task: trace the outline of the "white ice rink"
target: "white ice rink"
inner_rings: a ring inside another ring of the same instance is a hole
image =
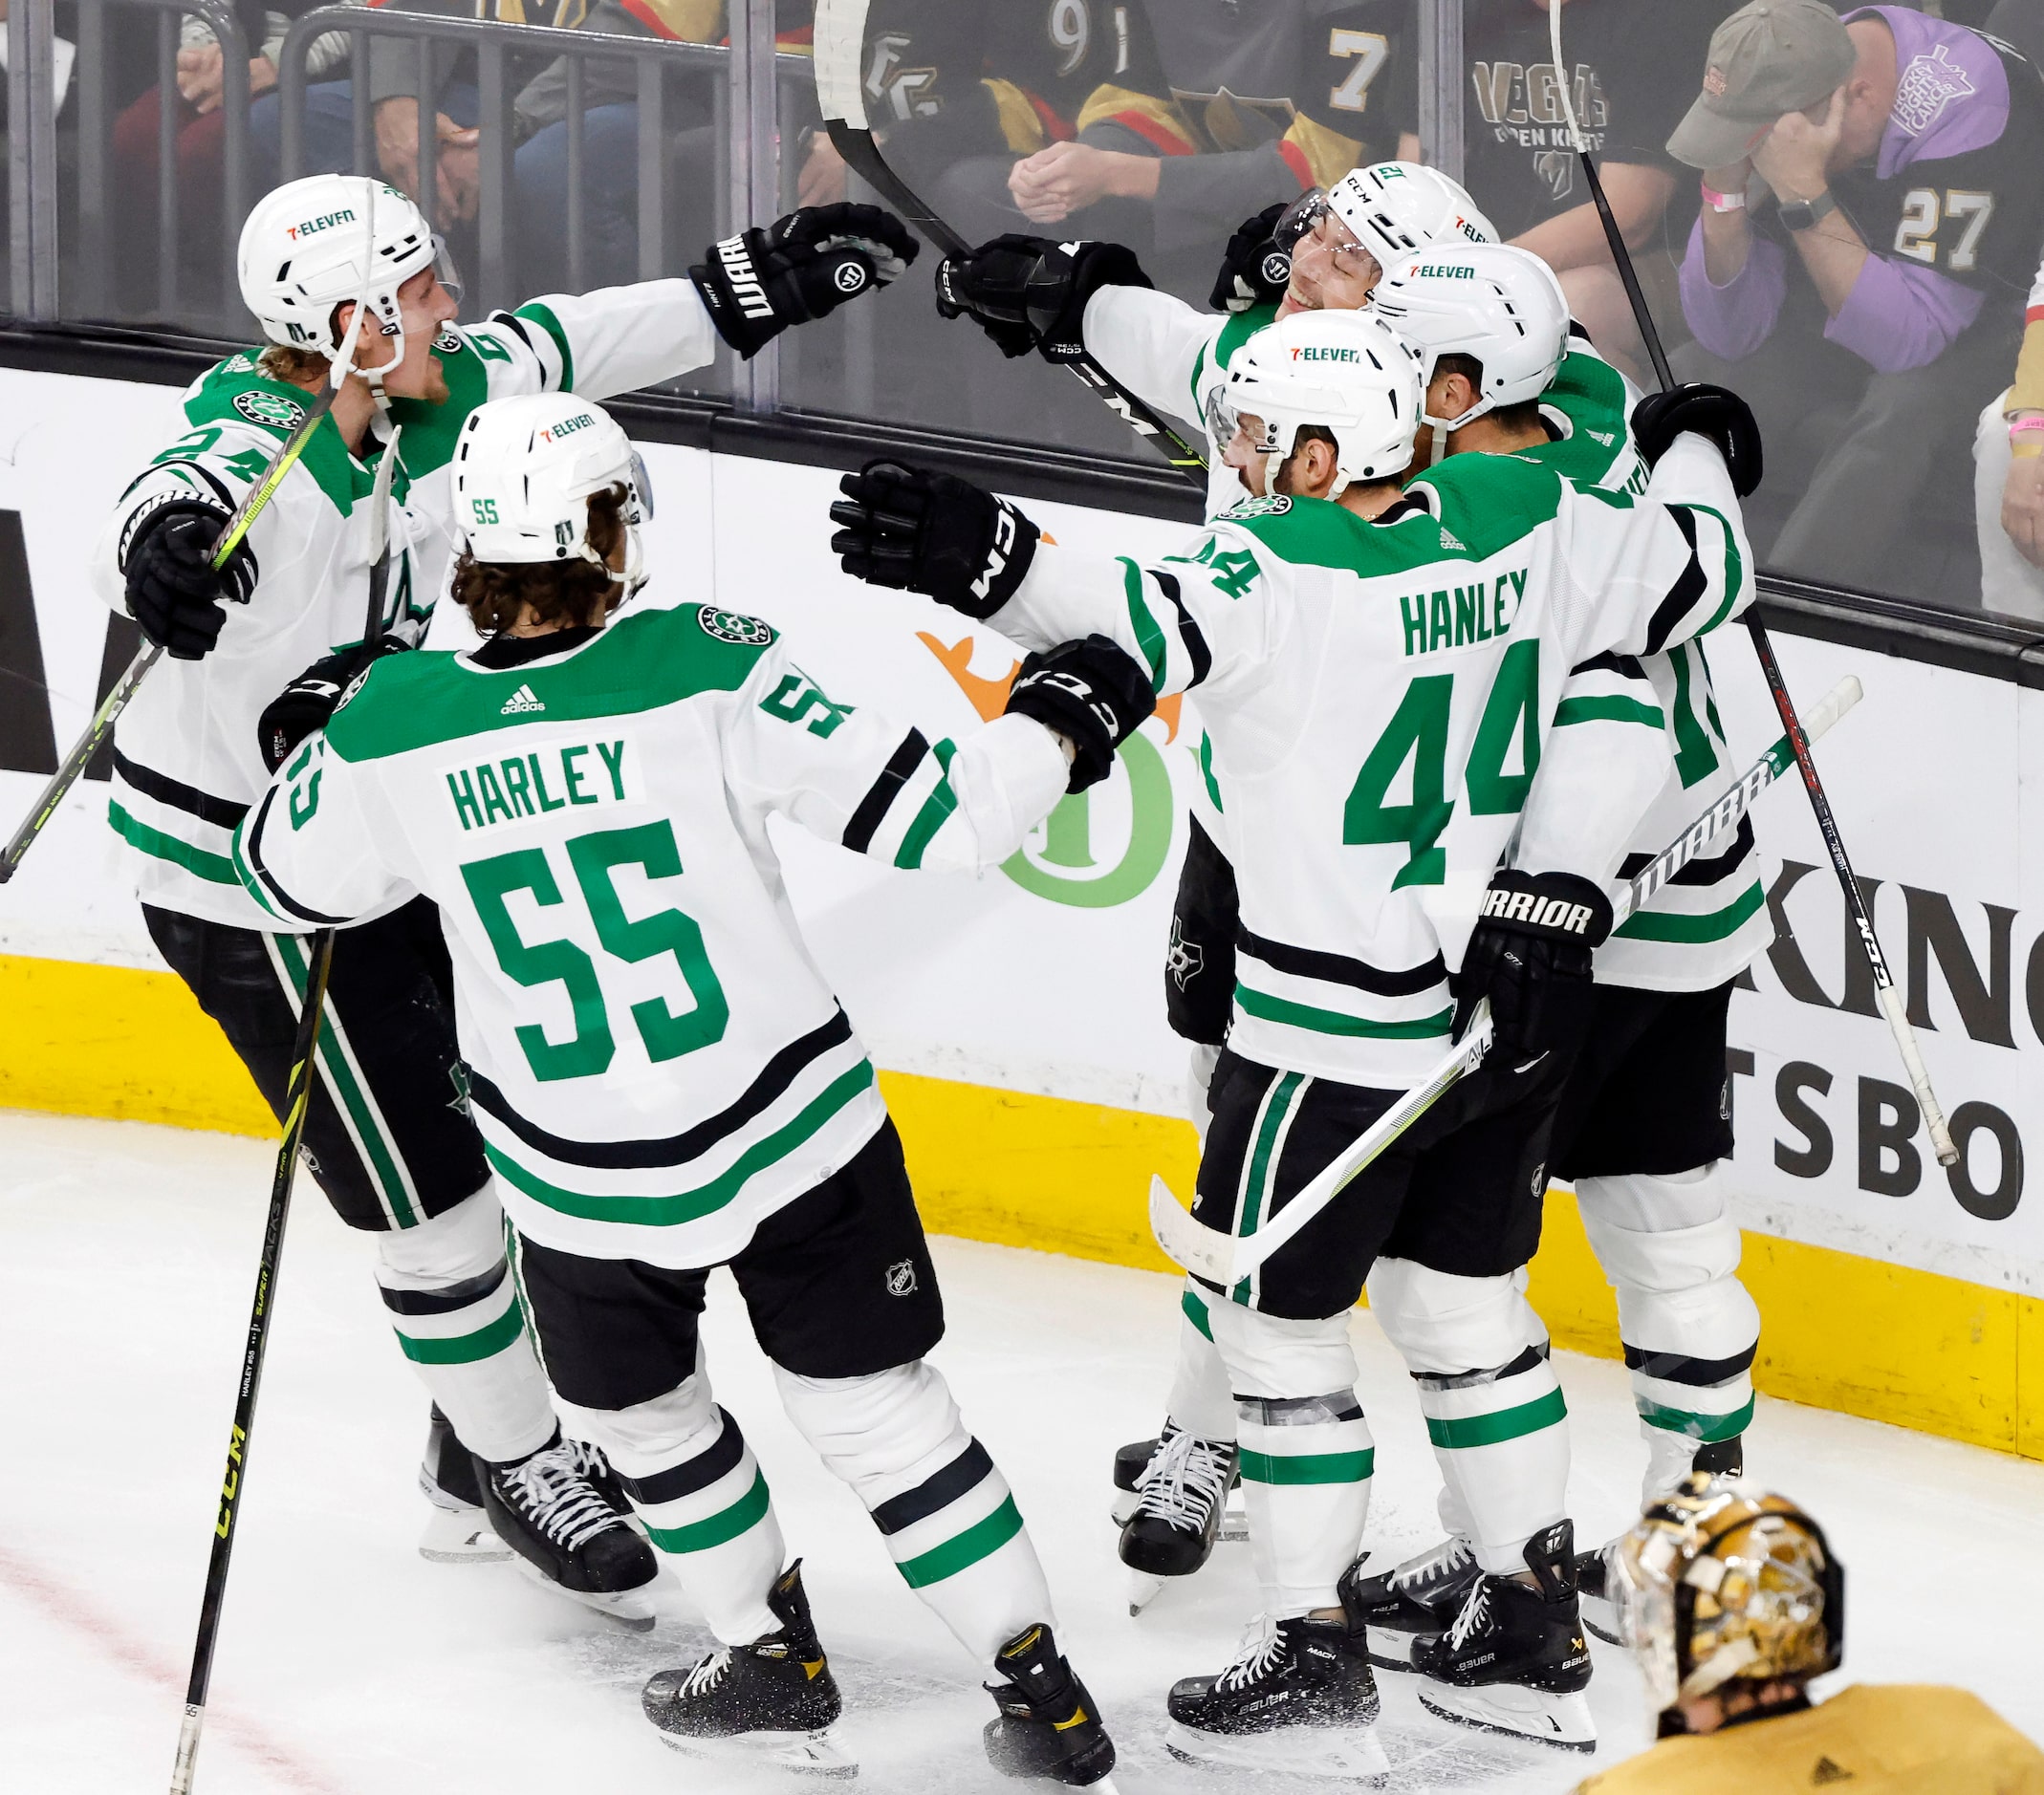
[[[264,1143],[148,1127],[5,1114],[0,1128],[0,1785],[10,1795],[129,1795],[167,1784],[272,1154]],[[698,1655],[707,1639],[676,1586],[663,1580],[658,1631],[633,1635],[496,1566],[431,1566],[413,1549],[425,1511],[412,1485],[427,1404],[384,1325],[363,1247],[303,1185],[288,1250],[199,1782],[206,1795],[622,1795],[792,1787],[790,1780],[735,1781],[666,1750],[639,1715],[638,1689],[651,1670]],[[1131,1620],[1106,1513],[1111,1449],[1155,1429],[1176,1328],[1176,1286],[1163,1277],[967,1243],[937,1242],[951,1330],[938,1356],[968,1417],[1014,1485],[1061,1604],[1061,1637],[1111,1719],[1123,1792],[1327,1786],[1188,1769],[1162,1752],[1163,1693],[1174,1676],[1221,1668],[1254,1600],[1245,1546],[1223,1546],[1202,1577]],[[2036,1627],[2044,1610],[2044,1466],[1764,1398],[1749,1441],[1753,1469],[1822,1518],[1853,1577],[1849,1675],[1856,1680],[1964,1682],[2034,1738],[2044,1733]],[[992,1708],[956,1649],[896,1575],[864,1515],[787,1427],[728,1284],[714,1289],[707,1333],[717,1388],[765,1465],[848,1702],[843,1730],[877,1795],[1013,1789],[986,1765],[977,1738]],[[1592,1697],[1604,1742],[1595,1761],[1459,1731],[1422,1713],[1408,1679],[1386,1676],[1383,1735],[1398,1790],[1555,1791],[1645,1742],[1637,1678],[1616,1650],[1600,1647]],[[1409,1382],[1365,1313],[1354,1326],[1379,1458],[1370,1539],[1394,1555],[1431,1539],[1432,1460]],[[1613,1531],[1633,1503],[1642,1460],[1620,1367],[1562,1354],[1576,1444],[1575,1513],[1591,1537]]]

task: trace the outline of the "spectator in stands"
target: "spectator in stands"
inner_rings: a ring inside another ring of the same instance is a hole
[[[1585,326],[1599,350],[1640,375],[1648,359],[1566,124],[1551,46],[1548,0],[1468,0],[1464,12],[1465,183],[1505,240],[1541,256],[1560,277],[1574,317]],[[1658,261],[1663,285],[1672,285],[1672,265],[1661,249],[1664,215],[1678,188],[1676,164],[1663,146],[1695,93],[1695,75],[1725,0],[1552,0],[1566,7],[1563,52],[1571,98],[1623,236],[1651,280],[1650,261]],[[1410,83],[1401,79],[1397,91],[1408,105]],[[1417,130],[1416,114],[1401,120]]]
[[[1773,566],[1823,583],[1896,590],[1898,551],[1916,518],[1918,497],[1988,396],[2004,384],[2044,224],[2044,90],[2033,68],[2006,45],[1910,8],[1879,5],[1839,16],[1816,0],[1754,0],[1725,20],[1711,39],[1700,95],[1667,147],[1702,173],[1703,210],[1682,264],[1682,307],[1698,341],[1685,357],[1685,375],[1731,384],[1749,396],[1768,432],[1775,493],[1808,480],[1772,548]],[[1929,515],[1949,505],[1933,490]]]
[[[1990,612],[2044,622],[2044,268],[2040,268],[2032,290],[2012,385],[1990,400],[1981,413],[1975,441],[1975,523],[1982,568],[1982,605]]]

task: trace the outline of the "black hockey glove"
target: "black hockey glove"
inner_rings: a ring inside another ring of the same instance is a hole
[[[801,208],[763,230],[755,227],[709,246],[704,262],[688,271],[720,335],[747,360],[789,325],[823,317],[848,299],[899,277],[919,253],[920,245],[900,219],[877,205],[841,204]]]
[[[218,507],[181,500],[163,504],[138,520],[121,553],[127,607],[144,636],[178,660],[198,661],[214,648],[226,620],[222,600],[247,604],[256,585],[259,570],[246,536],[218,572],[211,565],[215,545],[229,520],[228,512]]]
[[[1733,391],[1707,383],[1684,383],[1668,391],[1646,395],[1633,409],[1631,426],[1639,453],[1652,467],[1683,432],[1697,432],[1716,445],[1724,458],[1735,493],[1744,499],[1760,486],[1763,474],[1762,440],[1757,422],[1749,404]]]
[[[1238,314],[1261,305],[1277,303],[1284,297],[1290,282],[1291,257],[1274,240],[1273,229],[1288,208],[1284,203],[1273,205],[1243,223],[1230,237],[1208,302],[1210,309]]]
[[[830,543],[845,573],[869,584],[922,593],[980,621],[993,616],[1020,585],[1033,558],[1040,530],[1020,509],[967,481],[880,460],[839,482],[845,498],[832,505],[829,517],[840,527]]]
[[[1066,790],[1075,794],[1104,779],[1112,769],[1115,749],[1155,711],[1155,695],[1145,672],[1112,638],[1097,634],[1027,657],[1013,683],[1003,714],[1024,714],[1065,737],[1076,749]]]
[[[1490,998],[1496,1038],[1483,1071],[1500,1092],[1522,1082],[1566,1072],[1590,1024],[1593,952],[1607,939],[1614,923],[1610,899],[1593,881],[1568,873],[1498,872],[1486,894],[1455,981],[1458,1037],[1467,1027],[1478,1000]]]
[[[325,727],[348,688],[362,672],[384,656],[408,650],[413,645],[403,637],[384,635],[364,653],[360,646],[325,657],[313,664],[264,708],[258,723],[258,746],[267,767],[273,773],[307,737]]]
[[[1048,238],[1008,233],[965,255],[946,258],[937,270],[937,310],[946,319],[970,314],[1008,357],[1018,357],[1034,348],[1052,362],[1075,359],[1083,355],[1082,323],[1087,301],[1104,285],[1153,286],[1131,249],[1118,244],[1099,242],[1060,243]]]

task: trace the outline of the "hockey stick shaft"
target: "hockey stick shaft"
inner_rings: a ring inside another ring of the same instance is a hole
[[[7,883],[65,798],[111,735],[118,718],[164,652],[162,645],[150,641],[140,650],[101,703],[93,719],[42,790],[31,811],[0,853],[0,884]],[[325,386],[232,513],[213,550],[210,563],[216,572],[224,567],[259,514],[267,508],[331,408],[350,373],[362,322],[368,312],[366,270],[373,270],[374,190],[369,203],[371,251],[365,262],[365,293],[356,309]]]
[[[1246,1236],[1229,1236],[1196,1222],[1178,1202],[1162,1180],[1153,1179],[1150,1208],[1153,1234],[1174,1262],[1227,1287],[1247,1276],[1302,1229],[1371,1163],[1422,1118],[1444,1093],[1479,1066],[1490,1041],[1488,1012],[1481,1006],[1464,1036],[1424,1079],[1283,1206],[1270,1222]],[[1794,763],[1791,743],[1783,736],[1619,893],[1613,926],[1642,908],[1683,869],[1744,816],[1753,801]],[[1863,695],[1858,679],[1848,675],[1813,710],[1809,724],[1813,740],[1825,734]]]
[[[283,1134],[275,1163],[242,1369],[169,1795],[189,1795],[192,1784],[250,1446],[294,1182],[308,1117],[317,1047],[336,941],[334,928],[315,933],[288,1084]],[[369,575],[360,657],[365,665],[381,634],[389,583],[388,501],[398,462],[399,432],[394,431],[377,471],[371,499],[377,553]]]
[[[1899,996],[1842,840],[1834,811],[1809,750],[1809,734],[1799,720],[1769,634],[1756,610],[1748,612],[1745,621],[1781,723],[1793,749],[1820,833],[1875,983],[1878,996],[1940,1164],[1956,1165],[1960,1156],[1930,1081],[1912,1025]],[[1558,96],[1614,260],[1662,391],[1673,389],[1674,378],[1622,232],[1612,210],[1576,115],[1568,80],[1557,79]],[[1560,7],[1549,8],[1551,40],[1557,77],[1566,67],[1561,58]]]

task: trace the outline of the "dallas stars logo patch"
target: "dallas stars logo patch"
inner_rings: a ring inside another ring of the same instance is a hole
[[[306,415],[304,407],[280,395],[251,390],[236,394],[232,401],[234,408],[249,421],[265,426],[288,429],[295,427]]]
[[[760,618],[705,605],[699,608],[698,622],[703,631],[716,639],[746,646],[765,646],[774,639],[773,629]]]

